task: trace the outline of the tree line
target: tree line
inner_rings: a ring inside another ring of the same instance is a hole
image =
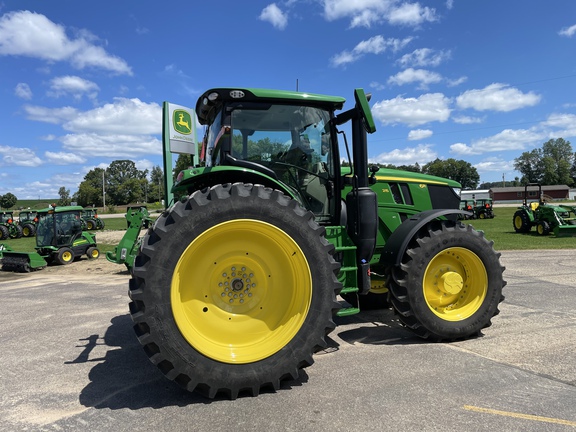
[[[522,186],[528,183],[538,183],[542,185],[564,184],[570,187],[576,186],[576,155],[569,141],[559,138],[548,140],[539,148],[524,152],[519,157],[514,159],[514,168],[523,176],[510,181],[480,183],[480,177],[476,168],[468,162],[451,158],[443,160],[438,158],[422,166],[418,164],[408,165],[376,164],[381,167],[398,169],[437,176],[454,180],[460,183],[463,189],[470,189],[515,186]],[[154,166],[151,171],[138,169],[132,160],[115,160],[106,168],[94,168],[87,173],[74,194],[64,187],[59,188],[59,205],[69,205],[72,201],[82,206],[99,206],[108,205],[122,205],[139,202],[143,203],[160,202],[163,198],[163,170],[158,166]],[[0,196],[0,208],[9,209],[16,205],[17,197],[9,192]],[[189,165],[189,157],[179,155],[172,173],[174,177]],[[342,161],[342,166],[348,166],[348,162]]]

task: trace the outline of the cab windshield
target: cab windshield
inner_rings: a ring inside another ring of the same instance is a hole
[[[327,220],[331,212],[331,206],[329,189],[335,165],[331,148],[330,112],[316,107],[264,104],[231,104],[217,117],[207,131],[207,156],[206,165],[234,164],[235,161],[245,161],[269,168],[277,180],[287,185],[300,200],[303,205],[315,213],[319,220]],[[222,160],[227,154],[230,156],[227,161]]]

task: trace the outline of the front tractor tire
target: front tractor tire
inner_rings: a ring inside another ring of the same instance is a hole
[[[499,263],[500,254],[495,252],[491,243],[484,238],[483,233],[459,222],[437,221],[422,228],[411,241],[400,265],[389,269],[390,275],[389,282],[390,300],[402,324],[410,329],[422,338],[433,341],[446,341],[457,340],[480,335],[482,329],[490,326],[492,317],[499,313],[498,305],[503,299],[502,290],[506,283],[503,279],[504,268]]]
[[[336,327],[331,316],[339,307],[336,296],[342,287],[336,277],[340,266],[333,258],[334,247],[325,239],[325,229],[315,222],[312,214],[281,192],[257,185],[237,183],[216,186],[194,193],[165,212],[143,238],[130,281],[130,310],[137,336],[151,360],[166,376],[188,390],[213,398],[220,394],[234,400],[241,392],[256,396],[264,389],[278,390],[282,380],[297,379],[299,369],[313,364],[313,353],[326,346],[325,336]]]

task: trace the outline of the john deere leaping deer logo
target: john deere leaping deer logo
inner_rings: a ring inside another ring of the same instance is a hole
[[[192,130],[191,129],[191,122],[192,120],[190,114],[184,110],[178,109],[173,111],[173,127],[175,131],[183,135],[191,134]]]

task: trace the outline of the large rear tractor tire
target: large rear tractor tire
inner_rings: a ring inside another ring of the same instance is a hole
[[[220,394],[234,400],[241,392],[256,396],[264,389],[279,390],[281,381],[297,379],[300,369],[313,364],[313,353],[326,346],[325,336],[336,327],[331,316],[339,307],[336,297],[341,288],[336,276],[341,266],[333,259],[334,248],[325,238],[325,229],[315,222],[312,214],[280,192],[262,186],[238,183],[217,186],[194,193],[165,212],[143,238],[130,281],[130,310],[138,338],[153,363],[169,378],[188,390],[213,398]]]
[[[30,223],[27,223],[22,226],[22,233],[23,237],[34,237],[36,233],[36,227],[35,225]]]
[[[526,233],[530,231],[532,226],[529,216],[525,210],[518,210],[514,213],[513,220],[513,227],[517,233]]]
[[[391,276],[389,280],[390,300],[402,323],[422,338],[434,341],[457,340],[480,335],[481,330],[490,326],[492,317],[499,313],[498,305],[504,298],[502,290],[506,283],[503,279],[504,268],[499,261],[500,254],[495,252],[491,243],[484,238],[483,233],[459,222],[444,221],[440,222],[436,221],[420,230],[418,234],[412,239],[403,257],[400,265],[389,269]]]
[[[0,240],[5,240],[9,238],[10,236],[8,228],[4,225],[0,225]]]

